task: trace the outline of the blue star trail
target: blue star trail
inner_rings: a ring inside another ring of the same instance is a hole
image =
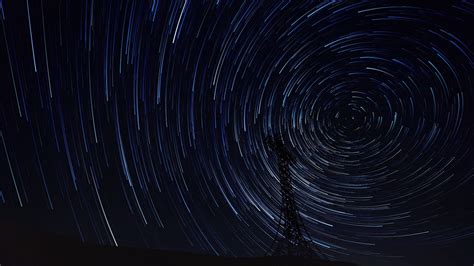
[[[94,1],[0,0],[1,41],[0,136],[0,208],[35,208],[40,221],[42,213],[59,213],[70,226],[66,231],[84,240],[106,245],[180,249],[236,256],[256,256],[264,254],[276,233],[280,208],[280,188],[276,158],[264,145],[265,136],[280,135],[297,159],[291,169],[298,208],[314,243],[332,259],[350,260],[356,256],[404,257],[404,251],[391,248],[394,244],[427,245],[448,245],[474,236],[473,174],[474,156],[474,40],[468,28],[474,17],[474,3],[467,1],[441,8],[389,1],[334,2],[330,1]]]

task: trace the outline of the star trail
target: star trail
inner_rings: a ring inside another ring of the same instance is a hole
[[[474,39],[468,25],[474,19],[474,2],[457,2],[442,8],[391,1],[172,1],[17,0],[0,2],[0,20],[2,25],[0,109],[0,208],[35,207],[39,221],[42,213],[58,212],[70,222],[69,232],[85,241],[117,246],[128,245],[201,251],[219,255],[256,256],[264,254],[276,233],[280,208],[280,188],[276,158],[264,145],[265,136],[280,135],[297,160],[290,168],[300,213],[315,245],[331,258],[350,260],[353,256],[404,257],[404,252],[392,248],[393,243],[420,245],[449,245],[474,236],[473,176]]]

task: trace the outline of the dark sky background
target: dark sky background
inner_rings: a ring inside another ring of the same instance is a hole
[[[474,71],[474,3],[470,1],[432,5],[409,1],[327,2],[313,1],[127,1],[17,0],[0,2],[1,35],[0,46],[0,217],[40,230],[54,232],[97,244],[185,250],[232,256],[260,256],[268,249],[276,232],[280,198],[276,159],[263,144],[266,135],[280,134],[298,161],[291,167],[299,210],[315,244],[331,258],[371,265],[449,265],[471,265],[474,261],[474,177]]]

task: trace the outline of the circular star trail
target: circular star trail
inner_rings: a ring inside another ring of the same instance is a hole
[[[73,230],[83,239],[111,245],[144,245],[157,248],[171,247],[231,255],[261,255],[268,249],[276,232],[280,208],[280,189],[276,157],[264,144],[265,137],[279,134],[296,159],[291,169],[299,210],[314,243],[332,258],[365,255],[393,257],[404,256],[389,248],[395,243],[426,244],[449,244],[474,235],[472,207],[465,199],[472,197],[474,68],[473,40],[465,26],[473,19],[474,4],[467,2],[441,7],[412,5],[388,2],[240,1],[27,1],[1,2],[2,44],[2,80],[0,117],[2,156],[0,187],[0,204],[12,207],[40,206],[70,216]]]

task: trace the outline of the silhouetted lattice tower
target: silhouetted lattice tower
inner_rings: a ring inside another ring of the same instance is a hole
[[[269,253],[274,256],[292,256],[325,258],[321,250],[313,246],[309,241],[304,238],[303,231],[310,240],[310,237],[304,225],[297,209],[289,167],[290,163],[294,162],[294,158],[286,148],[281,138],[279,136],[272,138],[267,137],[265,140],[266,145],[278,155],[278,166],[281,190],[282,198],[281,203],[280,217],[278,227],[278,234],[275,238]]]

